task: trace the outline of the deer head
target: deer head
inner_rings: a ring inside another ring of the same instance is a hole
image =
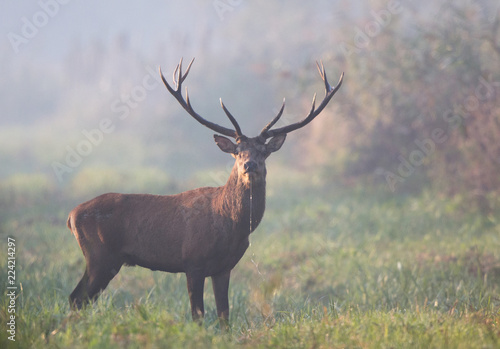
[[[317,64],[318,71],[325,85],[325,97],[316,109],[315,104],[316,95],[314,95],[311,108],[308,114],[302,121],[276,129],[271,129],[278,121],[284,112],[285,100],[275,118],[263,128],[259,135],[251,138],[244,135],[236,120],[220,99],[221,107],[234,127],[234,129],[227,128],[211,122],[205,119],[195,112],[190,102],[187,87],[186,91],[186,98],[182,97],[181,87],[189,72],[193,62],[193,57],[184,74],[182,71],[182,58],[177,66],[173,74],[175,89],[168,84],[160,69],[160,75],[167,89],[190,115],[200,123],[212,130],[223,135],[214,135],[215,141],[221,150],[232,155],[236,160],[239,178],[245,183],[257,183],[265,180],[266,173],[265,160],[271,153],[280,149],[285,140],[286,134],[306,125],[319,115],[340,87],[343,80],[343,72],[338,83],[333,89],[328,82],[323,64]],[[235,143],[228,138],[227,137],[235,138]]]
[[[236,167],[238,170],[238,177],[247,185],[249,182],[256,183],[262,182],[265,178],[266,174],[265,160],[271,153],[280,149],[286,137],[285,133],[274,137],[267,143],[259,137],[249,138],[241,136],[237,139],[235,144],[228,138],[218,135],[214,135],[214,139],[221,150],[232,155],[236,161]]]

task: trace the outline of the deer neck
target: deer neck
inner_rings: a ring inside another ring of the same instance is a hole
[[[244,181],[238,174],[238,167],[235,165],[227,182],[222,188],[221,197],[221,209],[224,215],[230,217],[237,231],[243,234],[249,234],[254,231],[262,219],[265,209],[265,188],[266,184],[265,177],[261,181],[249,183]]]

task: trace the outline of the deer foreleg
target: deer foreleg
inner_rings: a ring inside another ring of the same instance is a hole
[[[204,314],[204,309],[203,296],[205,276],[203,273],[196,271],[192,272],[186,272],[187,282],[187,286],[191,305],[192,319],[195,321],[199,321],[203,318]]]
[[[230,276],[230,271],[223,273],[213,276],[212,275],[212,280],[213,288],[216,304],[218,317],[223,320],[228,320],[229,316],[228,292]]]

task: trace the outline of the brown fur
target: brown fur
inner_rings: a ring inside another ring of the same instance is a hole
[[[218,314],[222,318],[228,318],[227,289],[230,272],[241,258],[249,245],[250,223],[250,182],[252,186],[252,231],[256,228],[262,219],[265,208],[265,159],[273,149],[257,139],[246,139],[238,143],[235,164],[226,185],[219,187],[205,187],[169,196],[109,193],[97,197],[78,206],[69,213],[68,226],[75,236],[86,259],[87,266],[81,281],[70,296],[71,304],[79,308],[87,301],[95,299],[99,293],[119,271],[122,265],[137,265],[154,270],[186,273],[192,308],[192,314],[195,319],[204,314],[203,301],[203,284],[206,277],[213,277]],[[246,173],[244,167],[247,162],[254,162],[257,166],[254,172]]]
[[[76,207],[69,214],[67,225],[75,236],[86,260],[86,269],[80,281],[70,296],[70,305],[79,309],[83,304],[95,299],[124,265],[137,265],[154,270],[186,273],[193,320],[198,319],[204,315],[203,293],[205,277],[211,277],[219,318],[227,320],[229,315],[228,294],[230,272],[242,257],[249,245],[249,234],[259,225],[265,210],[265,197],[266,175],[265,159],[272,153],[280,149],[288,133],[306,125],[320,113],[341,86],[343,75],[333,89],[327,81],[323,65],[317,67],[325,86],[325,97],[316,109],[313,98],[312,108],[306,118],[299,122],[276,129],[272,129],[283,113],[284,103],[276,117],[255,138],[248,138],[242,134],[238,123],[221,102],[221,106],[233,125],[234,130],[223,127],[206,120],[194,111],[188,99],[181,95],[181,86],[192,65],[193,59],[183,74],[181,60],[174,73],[175,89],[169,85],[160,70],[161,77],[167,89],[190,115],[200,123],[217,132],[236,139],[236,145],[226,137],[215,135],[215,141],[221,150],[232,155],[236,160],[227,183],[220,187],[204,187],[169,196],[109,193],[99,196]]]

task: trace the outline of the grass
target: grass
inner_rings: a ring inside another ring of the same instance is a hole
[[[75,204],[88,198],[69,196],[64,190],[49,186],[42,191],[37,184],[44,183],[44,178],[27,176],[8,181],[9,186],[0,187],[1,251],[7,251],[7,235],[16,238],[16,282],[18,286],[16,304],[16,342],[9,341],[5,330],[0,331],[0,347],[5,348],[196,348],[204,347],[240,348],[500,348],[500,225],[492,215],[485,217],[461,210],[456,201],[437,198],[428,193],[415,197],[390,196],[376,192],[349,191],[316,183],[303,186],[305,174],[293,174],[287,183],[269,177],[268,206],[263,222],[251,237],[251,246],[232,274],[230,290],[230,331],[222,334],[217,321],[211,285],[207,278],[205,296],[206,316],[202,327],[192,323],[184,275],[155,272],[139,268],[123,268],[94,305],[79,312],[70,312],[67,298],[83,273],[84,260],[76,242],[65,225],[66,215]],[[3,325],[8,322],[8,298],[2,289],[0,320]],[[3,256],[0,261],[0,285],[7,285],[7,260]]]

